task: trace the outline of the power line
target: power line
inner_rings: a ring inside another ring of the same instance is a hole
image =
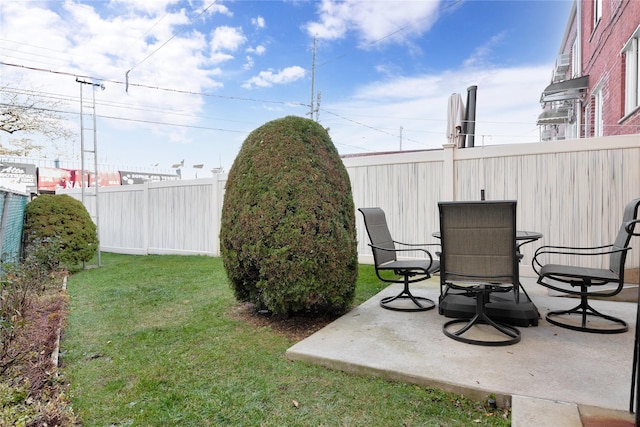
[[[128,70],[125,74],[125,91],[128,92],[129,84],[129,73],[134,69],[143,63],[149,58],[160,50],[176,37],[183,32],[189,27],[185,26],[174,34],[166,41],[156,49],[153,51],[142,60]],[[197,19],[201,16],[215,4],[217,0],[215,0],[211,3],[194,18]]]
[[[169,43],[172,40],[180,34],[184,32],[189,26],[185,26],[173,35],[161,45],[153,51],[142,60],[128,70],[127,74],[134,69],[146,61],[150,57],[156,53]],[[197,15],[194,19],[197,19],[201,16],[213,6],[217,2],[215,0],[211,3]]]
[[[358,125],[375,131],[381,133],[397,138],[398,136],[397,134],[389,132],[385,130],[378,128],[372,126],[352,119],[350,119],[341,115],[325,109],[321,110],[329,114]],[[431,145],[409,138],[403,138],[407,141],[410,141],[422,145],[429,146]]]
[[[171,88],[167,88],[142,84],[131,83],[128,85],[142,88],[192,95],[218,98],[223,99],[244,101],[264,103],[286,105],[304,107],[308,108],[310,106],[304,103],[289,101],[279,101],[258,99],[234,96],[228,96],[199,92]],[[54,74],[87,79],[98,80],[107,83],[114,84],[125,85],[125,82],[117,80],[107,79],[85,75],[83,75],[67,72],[16,64],[0,61],[0,65],[2,65],[26,69],[33,71],[46,72]]]
[[[235,133],[251,133],[248,131],[238,130],[201,126],[164,122],[148,120],[127,118],[107,115],[97,114],[96,117],[103,119],[109,119],[130,122],[136,122],[148,124],[153,124],[166,126],[190,128],[193,129],[208,130]],[[23,106],[12,104],[0,103],[0,107],[14,107],[39,111],[43,111],[69,115],[80,115],[80,113],[76,111],[69,111],[50,108],[27,106]]]
[[[130,104],[112,101],[96,100],[96,105],[99,106],[115,108],[138,111],[171,115],[201,119],[218,120],[241,123],[246,122],[235,120],[231,120],[214,117],[197,115],[194,111],[189,111],[157,108],[155,105],[140,105],[135,106]],[[4,92],[13,94],[44,98],[60,101],[71,102],[79,102],[79,97],[75,96],[70,96],[44,92],[35,91],[23,89],[18,90],[3,88]]]
[[[127,104],[112,102],[96,101],[97,106],[107,107],[145,112],[194,118],[198,120],[220,120],[229,121],[224,119],[196,115],[174,110],[165,110],[157,108],[151,108],[148,106],[135,107]],[[56,94],[40,93],[33,91],[23,91],[7,90],[6,92],[20,95],[35,96],[52,99],[57,101],[78,102],[80,98],[64,97]],[[225,129],[221,129],[205,127],[200,127],[193,125],[186,125],[155,121],[151,121],[139,119],[138,122],[172,126],[192,127],[199,129],[222,130],[226,131]],[[35,110],[54,112],[64,114],[78,114],[75,112],[40,107],[38,108],[30,108]],[[128,117],[118,117],[114,116],[98,115],[97,117],[126,121],[136,121],[136,119],[132,119]],[[13,104],[0,103],[0,106],[9,107],[14,107],[26,109],[27,107]],[[231,132],[244,132],[242,131],[236,131],[228,130]]]

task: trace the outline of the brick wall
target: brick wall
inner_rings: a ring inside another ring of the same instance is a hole
[[[625,61],[621,49],[633,34],[640,23],[640,0],[603,0],[602,19],[594,26],[593,22],[594,10],[593,6],[594,0],[582,0],[582,63],[583,75],[590,75],[590,88],[583,112],[586,116],[588,133],[592,134],[594,127],[593,106],[591,98],[593,87],[602,87],[603,99],[603,136],[640,133],[640,109],[626,117],[624,113],[625,69]]]

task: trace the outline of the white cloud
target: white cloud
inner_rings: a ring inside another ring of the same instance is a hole
[[[246,56],[245,59],[245,64],[243,65],[243,69],[248,70],[252,68],[255,64],[253,57],[249,56]]]
[[[152,15],[157,15],[165,12],[168,6],[176,4],[180,1],[178,0],[113,0],[112,3],[114,8],[123,8],[132,11],[137,11]]]
[[[271,70],[265,71],[261,71],[258,75],[253,77],[245,82],[241,87],[249,89],[255,87],[262,87],[260,88],[270,87],[277,84],[286,84],[300,79],[305,76],[305,69],[299,66],[292,66],[275,73]]]
[[[265,28],[265,21],[263,17],[261,16],[256,17],[258,18],[252,18],[251,23],[257,28],[261,29]]]
[[[323,0],[318,7],[319,20],[306,24],[306,29],[309,35],[321,39],[335,40],[346,36],[348,32],[355,32],[360,42],[361,47],[366,47],[374,42],[389,43],[404,43],[412,36],[423,33],[428,30],[435,21],[437,17],[439,3],[434,1],[412,1],[392,2],[347,0],[349,1]]]
[[[110,0],[110,7],[114,10],[126,10],[134,13],[141,12],[150,16],[162,16],[171,7],[179,4],[182,0]],[[194,3],[200,3],[199,5],[193,4],[194,9],[193,14],[200,14],[207,6],[207,14],[212,15],[216,13],[228,16],[232,16],[231,12],[225,5],[217,3],[212,4],[203,0]]]
[[[248,53],[259,55],[263,55],[266,51],[266,47],[262,45],[257,45],[259,46],[247,48],[246,51]]]
[[[243,33],[241,28],[224,26],[221,26],[212,31],[210,44],[212,52],[226,51],[233,52],[237,50],[247,40]]]
[[[500,43],[506,37],[506,33],[502,32],[490,38],[487,42],[480,46],[476,48],[473,54],[463,62],[466,67],[477,67],[484,66],[490,63],[489,57]]]
[[[266,49],[263,45],[259,45],[255,47],[250,47],[246,49],[247,53],[255,55],[260,56],[264,55],[266,53]],[[247,55],[245,59],[245,64],[243,65],[243,69],[248,70],[252,68],[255,64],[255,62],[253,56],[249,55]]]

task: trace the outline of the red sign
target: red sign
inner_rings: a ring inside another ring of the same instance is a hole
[[[53,192],[57,189],[81,188],[82,178],[82,174],[80,170],[74,170],[54,168],[38,167],[38,191],[46,191]],[[100,187],[113,186],[119,186],[121,181],[119,172],[98,172],[98,184]],[[96,181],[94,175],[86,171],[84,175],[85,187],[94,186]]]
[[[73,188],[72,174],[70,170],[54,168],[40,167],[38,169],[38,182],[37,186],[39,192],[46,191],[55,192],[56,189]]]

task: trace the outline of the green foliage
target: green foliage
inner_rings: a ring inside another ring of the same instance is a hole
[[[502,411],[489,411],[479,402],[474,402],[457,395],[415,385],[389,381],[369,376],[353,375],[316,365],[289,361],[284,354],[297,339],[285,335],[276,327],[290,319],[267,323],[246,318],[240,306],[234,306],[234,298],[220,258],[166,255],[136,256],[106,253],[102,257],[102,268],[80,271],[68,279],[71,309],[62,344],[65,379],[70,384],[73,407],[85,426],[245,426],[250,427],[293,426],[509,426],[509,420]],[[361,266],[357,286],[362,302],[377,294],[379,283],[371,266]]]
[[[41,261],[49,264],[52,270],[57,269],[58,265],[72,268],[82,262],[88,261],[96,254],[98,246],[98,239],[96,227],[83,204],[79,201],[67,195],[41,195],[26,205],[24,226],[25,244],[27,248],[36,245],[44,245],[50,249],[39,254],[44,257]]]
[[[357,256],[354,208],[348,174],[326,130],[312,120],[291,116],[272,121],[253,131],[246,139],[229,173],[223,205],[221,228],[221,251],[226,271],[237,298],[242,301],[250,301],[279,315],[285,315],[300,311],[319,312],[341,312],[348,308],[353,300],[357,275]]]
[[[36,418],[37,412],[37,408],[27,403],[29,384],[18,387],[5,381],[0,381],[0,426],[7,426],[24,427],[30,424]]]
[[[0,427],[9,426],[77,426],[76,418],[64,392],[64,383],[58,375],[52,374],[48,350],[60,325],[67,299],[60,293],[61,279],[60,272],[52,269],[51,264],[55,245],[34,244],[29,247],[20,263],[3,263],[0,278]],[[38,322],[43,320],[46,312],[46,324]]]
[[[23,322],[23,315],[34,295],[45,289],[54,279],[53,272],[49,260],[51,256],[51,246],[35,244],[28,247],[21,263],[3,263],[0,276],[0,374],[4,373],[25,355],[16,354],[12,346],[16,333]]]

